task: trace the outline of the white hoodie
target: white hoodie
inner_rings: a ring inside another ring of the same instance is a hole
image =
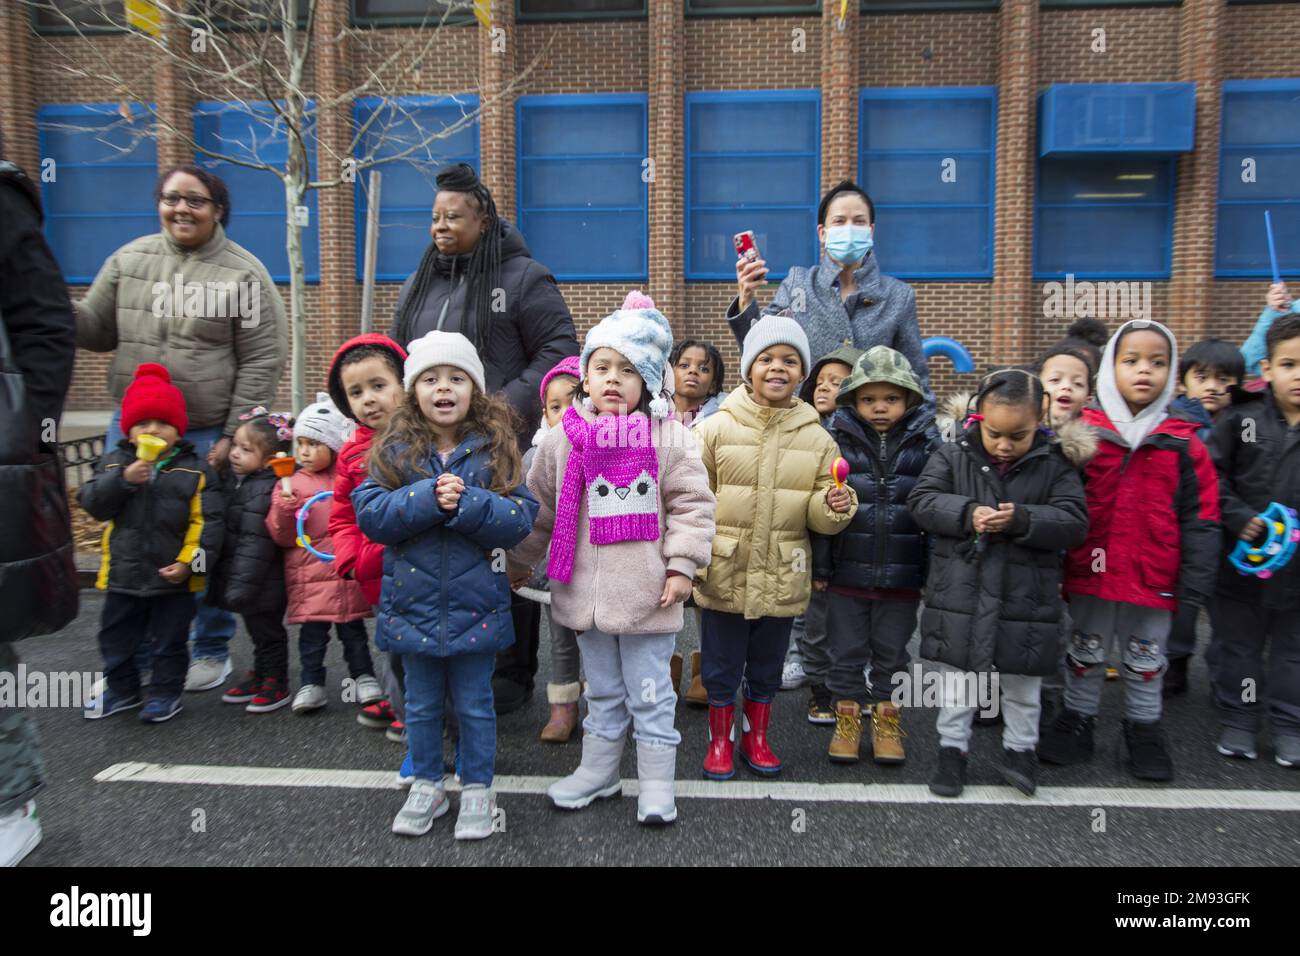
[[[1152,320],[1137,319],[1125,322],[1108,341],[1101,361],[1096,387],[1099,404],[1119,433],[1132,449],[1136,449],[1141,443],[1168,415],[1168,407],[1175,394],[1178,378],[1178,355],[1176,339],[1168,328]],[[1169,375],[1162,391],[1157,398],[1134,415],[1119,392],[1115,375],[1115,356],[1117,343],[1126,332],[1147,329],[1158,332],[1168,340],[1170,349]]]

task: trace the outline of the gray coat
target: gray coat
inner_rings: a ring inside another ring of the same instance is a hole
[[[760,311],[755,301],[741,314],[738,310],[738,299],[732,299],[725,317],[741,347],[750,326],[762,316],[788,309],[805,330],[814,362],[846,344],[865,350],[877,345],[892,347],[906,356],[921,382],[928,400],[932,400],[929,385],[928,370],[916,316],[915,293],[907,283],[881,273],[875,255],[869,254],[853,275],[861,297],[850,319],[835,282],[839,272],[838,264],[826,257],[813,268],[792,267],[769,305]]]

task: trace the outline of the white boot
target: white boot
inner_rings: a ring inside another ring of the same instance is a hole
[[[605,798],[621,794],[621,780],[619,776],[619,763],[624,744],[623,737],[612,742],[586,733],[582,740],[583,751],[580,765],[573,774],[558,781],[549,787],[547,793],[556,806],[567,809],[577,809],[585,807],[598,798]]]
[[[672,746],[658,745],[637,741],[637,754],[639,789],[637,818],[639,823],[652,824],[665,824],[673,822],[677,815],[674,796],[675,766],[676,748]]]
[[[41,827],[34,800],[29,800],[15,811],[0,817],[0,867],[13,867],[23,860],[40,842],[42,834]]]

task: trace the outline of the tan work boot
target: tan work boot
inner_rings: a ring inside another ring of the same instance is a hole
[[[672,684],[672,689],[674,694],[679,694],[683,667],[683,659],[681,654],[673,653],[670,659],[670,677]]]
[[[578,702],[581,692],[581,685],[576,682],[571,684],[547,684],[547,694],[550,705],[550,716],[548,722],[541,731],[540,740],[546,743],[565,743],[570,739],[578,723]]]
[[[692,653],[691,661],[692,681],[685,695],[685,701],[691,706],[708,707],[708,697],[707,692],[702,682],[701,669],[701,653],[697,651]]]
[[[875,762],[879,764],[902,764],[905,760],[905,753],[902,741],[904,734],[900,722],[900,708],[888,702],[881,702],[874,705],[871,711],[872,725],[872,745]]]
[[[860,759],[860,744],[862,724],[861,708],[855,701],[841,700],[836,703],[836,727],[827,754],[832,763],[857,763]]]

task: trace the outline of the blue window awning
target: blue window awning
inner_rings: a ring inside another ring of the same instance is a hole
[[[1169,155],[1192,151],[1195,127],[1195,83],[1127,83],[1123,84],[1054,84],[1039,96],[1040,157],[1064,158],[1103,154],[1126,154]]]

